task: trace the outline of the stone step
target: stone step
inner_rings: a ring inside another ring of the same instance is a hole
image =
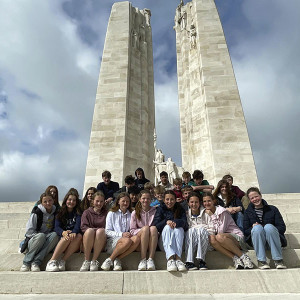
[[[5,253],[1,251],[0,258],[0,271],[18,271],[21,267],[24,256],[23,254],[15,253]],[[232,260],[228,258],[216,251],[209,251],[206,257],[206,261],[209,269],[234,269]],[[283,250],[283,255],[284,261],[288,268],[300,268],[300,249],[289,249],[287,248]],[[84,257],[83,253],[74,253],[69,259],[66,264],[67,271],[78,271],[84,261]],[[140,253],[134,252],[122,260],[122,265],[124,270],[136,270],[140,259]],[[157,251],[155,255],[155,262],[157,270],[166,270],[166,263],[165,252]],[[258,264],[254,250],[249,250],[248,253],[254,264]],[[101,264],[108,256],[106,253],[101,253],[98,260]],[[47,262],[52,257],[49,253],[41,267],[44,271]],[[268,250],[267,255],[268,259],[272,258]],[[184,252],[183,254],[182,260],[185,261]],[[272,260],[270,266],[274,266]]]
[[[243,293],[247,294],[268,293],[300,293],[300,269],[289,269],[285,270],[212,270],[202,271],[178,272],[170,273],[166,271],[138,272],[139,271],[103,272],[60,272],[56,273],[40,272],[36,273],[30,272],[25,273],[19,272],[0,272],[0,280],[1,284],[0,289],[0,294],[58,294],[62,295],[67,294],[122,294],[126,295],[147,294],[159,294],[163,295],[170,294],[226,294]]]

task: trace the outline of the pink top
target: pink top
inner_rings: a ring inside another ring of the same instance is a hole
[[[232,233],[237,235],[241,237],[244,237],[243,233],[236,224],[230,214],[225,208],[221,206],[217,206],[215,212],[211,217],[213,224],[217,233]]]
[[[156,207],[151,207],[149,211],[147,212],[141,210],[141,220],[138,219],[136,215],[136,211],[133,211],[131,215],[130,227],[130,231],[131,235],[137,235],[141,228],[145,226],[151,226],[151,225],[153,221],[156,210]]]

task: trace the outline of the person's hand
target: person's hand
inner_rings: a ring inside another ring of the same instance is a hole
[[[171,220],[168,220],[167,222],[167,226],[168,225],[173,229],[176,227],[176,223]]]
[[[70,233],[69,236],[70,241],[73,241],[76,237],[76,233]]]
[[[70,236],[69,236],[71,232],[72,234],[71,230],[65,230],[67,231],[63,231],[62,236],[65,240],[70,240]]]
[[[252,227],[252,228],[257,225],[261,225],[257,222],[253,224]]]
[[[111,203],[110,202],[114,199],[111,197],[105,200],[105,204]]]
[[[122,235],[122,237],[128,238],[132,237],[131,236],[130,232],[123,232]]]

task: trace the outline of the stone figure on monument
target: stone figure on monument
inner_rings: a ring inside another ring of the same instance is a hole
[[[173,159],[169,157],[167,160],[166,164],[168,176],[169,176],[169,182],[172,183],[173,183],[173,181],[177,176],[178,178],[177,174],[178,175],[176,171],[177,171],[176,164],[171,160]]]
[[[155,170],[155,184],[159,184],[158,183],[160,177],[159,175],[161,172],[166,170],[166,162],[164,160],[164,154],[163,154],[161,149],[156,149],[155,160],[153,161]]]
[[[138,49],[139,49],[139,38],[138,33],[137,31],[133,29],[132,32],[132,47]]]
[[[181,24],[181,30],[185,30],[186,29],[187,19],[187,13],[185,8],[183,7],[181,11],[182,16],[181,17],[180,26]]]
[[[195,26],[192,24],[190,27],[190,43],[191,49],[194,48],[196,48],[196,37],[197,33],[196,32]]]
[[[146,42],[145,33],[145,27],[143,23],[140,27],[140,43],[144,43]]]
[[[146,23],[146,25],[150,27],[151,26],[150,23],[151,13],[150,9],[145,8],[144,10],[143,8],[143,13],[145,17]]]

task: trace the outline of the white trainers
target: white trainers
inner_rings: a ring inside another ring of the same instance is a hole
[[[113,271],[121,271],[122,269],[121,261],[120,260],[116,258],[114,261],[113,266],[114,264]]]
[[[40,268],[39,265],[35,264],[37,263],[32,263],[31,266],[31,271],[34,272],[40,272]]]
[[[283,260],[274,260],[275,268],[278,269],[285,269],[288,268],[284,265]]]
[[[174,259],[170,259],[169,261],[168,259],[167,266],[167,271],[170,272],[176,272],[177,270],[177,268],[176,263]]]
[[[27,265],[23,264],[20,269],[21,272],[29,272],[30,271],[30,267]]]
[[[182,272],[187,271],[187,269],[184,263],[180,260],[176,260],[176,266],[178,270],[178,271]]]
[[[145,271],[147,268],[147,262],[146,258],[144,259],[142,259],[139,264],[138,267],[138,271]]]
[[[99,263],[98,260],[92,260],[90,264],[90,271],[98,271],[99,267]]]
[[[89,271],[90,270],[90,266],[91,262],[87,260],[85,260],[82,265],[80,269],[80,273],[81,272]]]
[[[244,269],[244,265],[243,262],[239,257],[235,256],[233,258],[234,265],[236,270],[237,269]]]
[[[59,272],[60,271],[65,271],[66,270],[65,265],[65,261],[64,260],[60,260],[58,263]]]
[[[47,263],[46,270],[48,272],[58,272],[59,270],[58,264],[57,260],[51,260]]]
[[[254,267],[254,266],[249,256],[245,254],[244,253],[241,257],[242,262],[243,262],[245,270],[246,269],[253,269]]]
[[[101,266],[101,270],[102,269],[105,271],[109,271],[112,266],[114,265],[112,260],[109,258],[107,258],[103,263]]]
[[[150,257],[147,261],[147,270],[150,271],[155,271],[156,269],[154,262],[155,261],[151,258]]]

